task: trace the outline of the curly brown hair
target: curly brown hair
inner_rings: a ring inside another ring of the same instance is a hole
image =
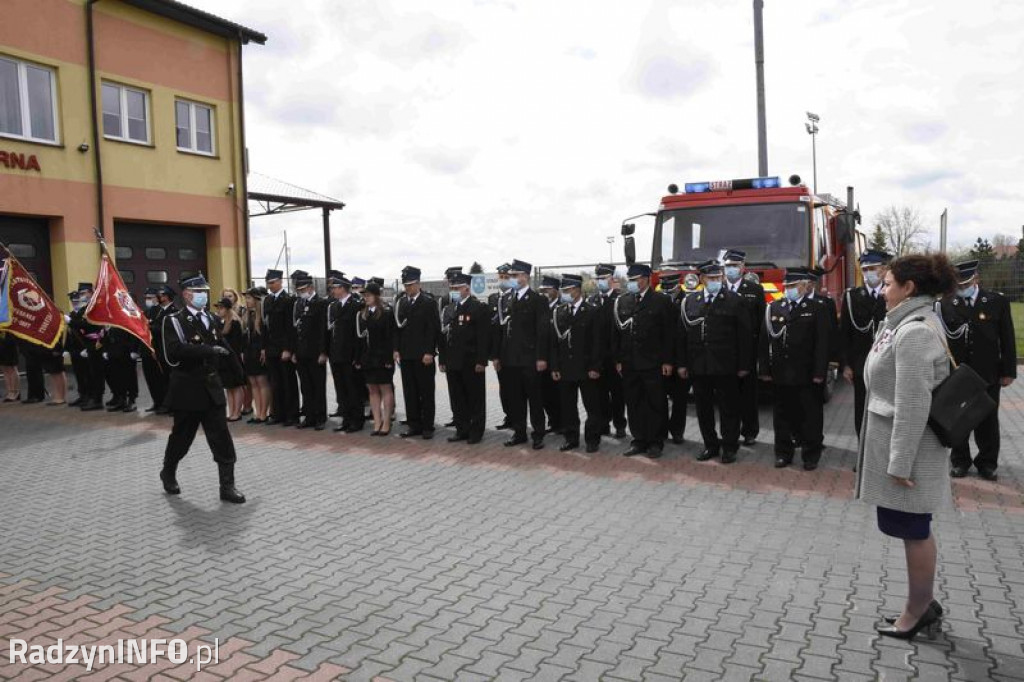
[[[958,282],[957,272],[945,254],[914,254],[901,257],[891,261],[888,267],[894,279],[901,284],[911,281],[916,284],[916,294],[940,297],[952,293],[956,287]]]

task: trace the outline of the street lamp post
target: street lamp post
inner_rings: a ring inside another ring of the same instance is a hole
[[[816,150],[816,136],[819,131],[818,124],[820,120],[819,116],[811,112],[806,112],[808,122],[805,123],[806,132],[812,136],[812,154],[813,176],[813,190],[816,196],[817,194]]]
[[[615,236],[611,235],[606,237],[606,241],[609,246],[609,262],[614,262],[613,251],[613,245],[615,240]]]

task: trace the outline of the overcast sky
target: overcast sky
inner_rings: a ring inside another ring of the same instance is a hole
[[[592,262],[609,258],[607,239],[626,216],[655,209],[668,184],[757,175],[752,13],[750,0],[636,0],[629,2],[510,0],[447,0],[430,4],[409,0],[191,0],[192,4],[268,34],[268,43],[245,47],[248,142],[252,169],[340,199],[349,206],[333,216],[334,265],[352,275],[393,277],[405,263],[422,266],[425,278],[439,278],[446,266],[480,261],[488,270],[513,257],[544,265]],[[951,244],[1002,233],[1020,237],[1023,212],[1024,4],[1015,0],[936,1],[888,0],[765,0],[765,29],[769,172],[784,178],[795,172],[811,183],[811,143],[803,125],[806,110],[820,114],[818,190],[842,196],[852,184],[866,218],[892,203],[915,206],[936,233],[941,210],[949,207]],[[292,266],[323,274],[320,213],[311,212],[252,221],[253,271],[258,275],[277,258],[284,228],[292,245]],[[638,253],[650,256],[644,229]],[[623,258],[618,237],[613,256]]]

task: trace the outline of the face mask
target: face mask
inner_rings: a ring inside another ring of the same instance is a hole
[[[315,292],[311,290],[302,293],[301,295],[304,300],[310,300],[313,296]]]
[[[462,297],[461,292],[457,291],[458,290],[454,290],[449,292],[449,297],[451,302],[456,304],[462,301]]]
[[[973,284],[965,288],[960,288],[958,291],[959,296],[963,298],[970,298],[974,296],[977,289],[976,285]]]
[[[499,281],[499,287],[503,290],[509,290],[513,288],[516,284],[510,279],[504,279]]]
[[[799,300],[800,296],[799,289],[796,287],[785,287],[785,295],[788,300],[792,302]]]
[[[705,287],[709,294],[715,296],[721,291],[722,285],[722,281],[713,280],[706,283]]]
[[[724,272],[726,276],[730,282],[735,282],[740,278],[741,274],[741,268],[738,266],[724,266]]]
[[[87,305],[87,302],[83,301],[79,301],[81,302],[76,302],[73,306],[75,310],[80,310],[84,309]]]
[[[864,271],[863,274],[864,281],[867,286],[871,288],[876,288],[881,280],[880,274],[876,271]]]
[[[597,287],[600,292],[605,292],[609,291],[610,287],[610,280],[602,278],[597,280]]]
[[[192,306],[198,309],[204,308],[208,305],[209,296],[208,292],[195,292],[193,295]]]
[[[572,298],[571,294],[567,292],[560,293],[560,299],[562,303],[567,304],[572,303]]]
[[[627,281],[627,292],[634,294],[639,293],[640,289],[638,281],[633,280]]]

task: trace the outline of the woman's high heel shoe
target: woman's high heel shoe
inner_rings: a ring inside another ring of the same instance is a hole
[[[913,627],[908,630],[900,630],[893,624],[878,625],[874,628],[879,635],[905,640],[912,640],[922,629],[930,639],[935,639],[941,624],[942,611],[937,602],[933,602]]]
[[[929,609],[933,609],[937,610],[940,616],[944,615],[944,611],[940,604],[935,599],[929,604]],[[898,620],[899,616],[887,616],[882,619],[889,624],[894,624]]]

